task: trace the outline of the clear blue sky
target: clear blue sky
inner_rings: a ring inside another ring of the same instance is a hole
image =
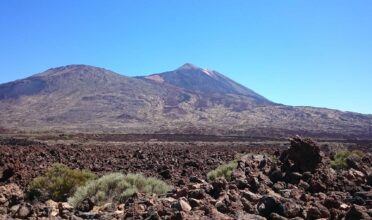
[[[0,5],[0,83],[26,77],[49,68],[69,64],[88,64],[106,68],[125,75],[144,75],[174,69],[186,62],[218,71],[276,102],[293,105],[306,105],[324,107],[367,113],[372,113],[372,0],[288,0],[284,1],[248,0],[112,0],[65,0],[61,1],[39,0],[1,0]]]

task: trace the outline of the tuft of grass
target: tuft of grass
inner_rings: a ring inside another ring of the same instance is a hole
[[[57,163],[51,166],[43,176],[36,177],[29,185],[27,194],[30,199],[40,199],[38,198],[47,199],[51,199],[58,202],[61,201],[66,201],[67,198],[73,194],[78,187],[84,185],[88,181],[96,178],[95,174],[89,171],[82,170],[72,169],[63,164]]]
[[[335,169],[346,169],[347,167],[347,165],[346,160],[349,158],[356,157],[358,158],[363,156],[363,152],[355,150],[356,151],[341,151],[337,152],[334,158],[334,160],[331,160],[331,167]]]
[[[147,178],[141,174],[131,174],[124,175],[120,173],[113,173],[103,176],[96,180],[91,181],[84,186],[78,188],[73,196],[68,199],[68,201],[72,206],[76,206],[80,202],[87,198],[93,199],[96,203],[101,204],[108,202],[121,202],[125,199],[132,196],[138,192],[154,194],[163,194],[172,189],[164,182],[158,179],[150,177],[151,178]]]
[[[227,179],[228,181],[231,177],[233,172],[237,167],[238,165],[237,160],[232,160],[234,161],[230,161],[229,163],[218,166],[215,170],[210,171],[207,175],[208,179],[210,180],[214,180],[221,177]]]

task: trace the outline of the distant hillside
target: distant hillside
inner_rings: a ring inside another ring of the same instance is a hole
[[[304,134],[309,136],[347,138],[372,138],[372,115],[367,115],[320,108],[287,106],[274,103],[251,90],[235,82],[218,72],[197,67],[191,64],[186,64],[172,71],[141,77],[126,77],[105,69],[84,65],[70,65],[51,69],[24,79],[0,85],[0,128],[37,131],[56,130],[74,132],[152,133],[182,133],[260,136],[285,136],[295,134]]]

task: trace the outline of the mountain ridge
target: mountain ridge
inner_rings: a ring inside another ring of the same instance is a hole
[[[265,136],[285,136],[290,133],[304,133],[317,135],[358,138],[372,137],[372,115],[368,115],[321,108],[288,106],[275,103],[223,75],[216,71],[200,68],[188,62],[175,70],[145,76],[133,77],[125,76],[103,68],[85,65],[69,65],[50,69],[23,79],[0,85],[0,127],[13,129],[28,130],[56,130],[78,132],[156,133],[185,133],[250,135]]]

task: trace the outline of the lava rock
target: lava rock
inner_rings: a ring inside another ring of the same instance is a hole
[[[29,204],[22,204],[18,210],[17,213],[17,217],[23,219],[27,218],[28,217],[32,214],[33,210],[33,207]]]
[[[193,209],[192,208],[188,202],[187,202],[185,198],[180,198],[182,199],[179,199],[177,204],[176,205],[176,206],[179,211],[189,212]]]
[[[283,178],[283,174],[281,170],[279,169],[276,169],[272,170],[269,176],[270,180],[275,183],[282,180]]]
[[[302,174],[298,172],[290,172],[292,173],[288,173],[286,176],[286,181],[292,184],[298,184],[302,177]]]
[[[293,201],[287,201],[289,202],[285,202],[283,206],[284,207],[284,211],[283,212],[284,216],[288,217],[289,218],[293,218],[299,216],[300,216],[302,210],[300,205]]]
[[[192,176],[189,178],[190,182],[195,183],[204,183],[205,181],[195,176]]]
[[[330,217],[330,213],[328,209],[322,205],[318,203],[316,203],[307,210],[307,217],[311,219],[329,218]]]
[[[372,186],[372,173],[370,173],[367,178],[367,184],[370,186]]]
[[[301,173],[308,171],[313,172],[321,164],[322,160],[322,156],[320,152],[320,148],[317,143],[310,139],[304,139],[298,136],[290,140],[291,144],[290,149],[286,150],[281,154],[280,159],[285,167],[290,167],[287,165],[293,163],[294,169]]]
[[[188,195],[190,199],[191,198],[198,199],[200,200],[205,198],[206,194],[204,190],[205,189],[197,189],[189,191]]]
[[[158,173],[165,179],[171,179],[172,178],[171,171],[168,169],[161,171]]]
[[[257,208],[259,212],[260,215],[267,217],[269,217],[271,213],[276,213],[280,215],[283,215],[284,210],[283,206],[278,199],[275,198],[271,196],[263,196],[257,204]]]
[[[87,198],[85,199],[78,204],[77,205],[76,209],[79,211],[84,212],[90,212],[93,208],[95,204],[93,203],[91,199]]]
[[[367,210],[365,207],[356,205],[353,205],[347,213],[345,217],[345,220],[349,220],[366,219],[371,219],[371,215],[370,217]]]
[[[13,168],[11,167],[7,167],[3,169],[0,169],[0,182],[5,182],[13,176],[15,175],[15,172]]]

